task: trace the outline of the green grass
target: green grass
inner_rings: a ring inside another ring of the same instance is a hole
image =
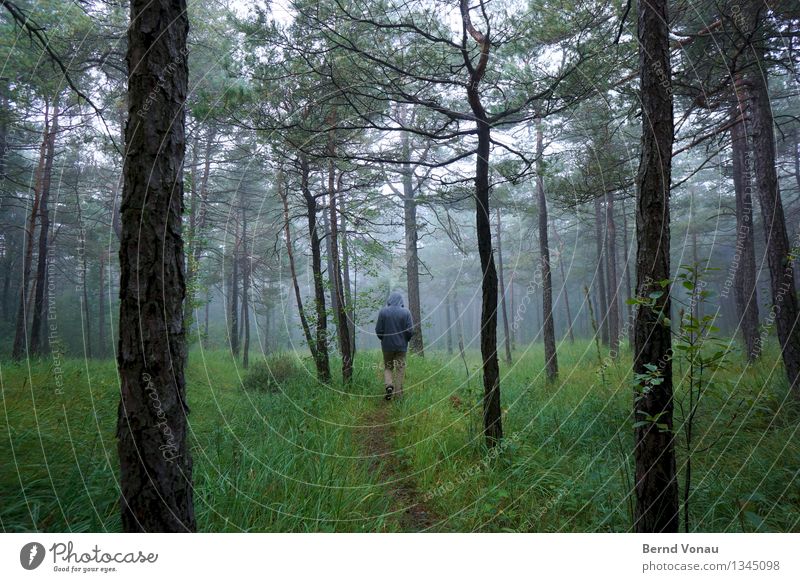
[[[469,380],[462,359],[437,352],[409,360],[405,401],[391,403],[395,455],[401,456],[421,498],[442,520],[437,531],[628,531],[631,523],[631,399],[628,353],[601,374],[593,344],[559,345],[560,380],[552,385],[544,382],[541,346],[514,355],[514,366],[501,365],[505,439],[496,458],[485,449],[480,431],[481,378],[477,353],[468,355]],[[359,353],[354,384],[348,389],[320,387],[292,355],[271,360],[278,382],[261,381],[263,370],[246,375],[225,352],[194,353],[190,358],[187,378],[198,523],[202,531],[399,531],[401,527],[390,489],[367,461],[358,426],[368,412],[383,404],[377,352]],[[118,391],[114,362],[66,361],[60,395],[48,362],[1,365],[2,409],[0,416],[0,525],[4,531],[119,531],[115,428]],[[693,455],[692,529],[699,531],[798,531],[800,516],[798,421],[796,404],[788,398],[780,366],[769,376],[776,355],[769,352],[758,365],[743,371],[734,354],[728,369],[709,391],[696,422],[698,452]],[[678,438],[678,466],[681,479],[685,454]],[[676,363],[676,380],[683,373]]]

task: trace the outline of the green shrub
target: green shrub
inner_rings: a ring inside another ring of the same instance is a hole
[[[281,391],[289,383],[300,376],[303,372],[294,356],[289,354],[278,354],[256,362],[249,368],[243,379],[243,386],[245,390],[275,392]]]

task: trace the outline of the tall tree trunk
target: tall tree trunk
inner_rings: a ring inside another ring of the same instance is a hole
[[[574,344],[574,325],[569,300],[569,292],[567,283],[567,279],[564,267],[563,258],[563,244],[558,234],[557,229],[553,229],[558,247],[558,255],[559,267],[563,285],[563,293],[565,301],[565,305],[568,325],[568,335],[571,344]]]
[[[316,350],[316,364],[318,377],[322,383],[329,383],[331,379],[328,349],[327,344],[327,316],[325,304],[325,295],[321,263],[321,247],[317,227],[317,203],[309,187],[309,168],[307,158],[302,154],[300,158],[301,174],[301,189],[306,205],[310,241],[313,284],[315,297],[316,317],[316,338],[315,342]]]
[[[596,246],[597,252],[597,268],[596,275],[599,307],[598,314],[598,324],[602,341],[604,345],[609,345],[610,341],[608,311],[608,303],[606,285],[606,255],[604,241],[603,225],[604,223],[600,197],[595,197],[594,202]]]
[[[481,102],[479,86],[486,70],[491,46],[489,37],[473,27],[469,13],[470,9],[467,0],[460,0],[460,9],[463,26],[480,48],[479,60],[476,66],[468,65],[470,74],[467,85],[467,98],[476,123],[477,139],[475,178],[476,230],[482,275],[482,296],[480,332],[484,390],[483,412],[484,430],[487,446],[492,448],[502,440],[502,418],[499,375],[499,366],[497,354],[497,315],[498,299],[497,276],[493,255],[491,231],[489,165],[491,142],[491,132],[486,111]],[[464,50],[464,58],[468,61],[470,56]]]
[[[105,282],[106,256],[107,252],[105,248],[101,250],[99,258],[99,269],[98,276],[99,280],[98,313],[98,342],[99,346],[98,353],[99,357],[105,357],[108,352],[106,347],[105,326],[105,301],[106,297]]]
[[[415,329],[415,333],[409,343],[409,349],[417,355],[424,356],[424,342],[421,321],[421,306],[419,276],[418,243],[417,209],[413,181],[413,170],[409,163],[403,167],[402,174],[404,217],[406,268],[407,288],[409,305]],[[402,138],[402,145],[404,160],[408,162],[411,158],[409,135],[404,132]]]
[[[336,296],[337,334],[338,332],[342,361],[342,373],[344,383],[351,383],[353,371],[353,358],[351,348],[347,309],[343,291],[343,283],[338,241],[337,193],[336,172],[334,158],[335,152],[335,133],[336,113],[335,107],[330,118],[332,127],[329,140],[329,152],[330,156],[328,178],[330,225],[330,246],[332,259],[333,277],[334,286],[331,294]]]
[[[614,194],[610,192],[606,194],[606,250],[607,283],[609,306],[608,316],[609,326],[609,339],[610,351],[614,359],[619,358],[620,332],[619,293],[620,282],[618,275],[616,257],[616,226],[614,214]]]
[[[51,187],[52,170],[55,156],[55,141],[59,126],[59,109],[58,94],[54,100],[51,126],[48,135],[44,170],[41,183],[41,191],[39,211],[39,220],[40,226],[37,255],[37,266],[35,284],[35,291],[29,349],[32,355],[38,355],[42,353],[42,334],[44,323],[47,319],[48,315],[49,298],[45,298],[50,273],[49,260],[50,221],[49,208],[49,199]]]
[[[445,308],[446,330],[446,346],[448,355],[453,355],[452,323],[451,314],[451,299],[449,291],[445,294]]]
[[[753,137],[753,154],[756,188],[760,203],[765,233],[773,306],[778,337],[782,350],[782,354],[790,389],[796,397],[800,399],[800,328],[798,324],[798,303],[793,271],[792,251],[788,237],[776,168],[776,154],[772,112],[763,69],[758,65],[746,77],[750,97],[751,123],[751,133]],[[765,12],[764,7],[753,0],[750,4],[751,10]],[[763,51],[755,49],[758,54],[754,62],[762,64]]]
[[[633,312],[633,307],[628,300],[632,298],[632,289],[630,269],[630,253],[628,235],[627,213],[623,198],[623,207],[622,211],[623,223],[623,239],[625,262],[624,268],[627,314],[627,321],[629,324],[632,320]],[[630,338],[630,334],[628,333],[628,337]]]
[[[634,357],[633,372],[638,381],[634,397],[635,441],[635,484],[636,502],[634,526],[636,532],[677,532],[679,524],[675,453],[674,449],[671,329],[663,320],[670,315],[669,280],[671,276],[669,263],[670,223],[669,205],[672,149],[674,137],[667,0],[638,0],[639,65],[642,109],[642,141],[637,186],[637,297],[648,298],[654,293],[653,307],[642,305],[637,311],[634,326]]]
[[[240,227],[238,217],[235,217],[234,247],[232,256],[229,301],[229,312],[230,320],[229,329],[229,336],[230,348],[233,356],[238,359],[240,351],[239,312],[240,247],[241,243],[239,229]]]
[[[120,471],[122,526],[125,532],[173,532],[197,530],[193,505],[192,462],[186,440],[188,410],[184,372],[187,357],[182,305],[185,295],[185,267],[181,220],[183,201],[182,167],[185,150],[185,102],[187,91],[187,44],[188,22],[185,0],[131,0],[127,59],[129,79],[123,200],[121,208],[120,281],[120,307],[118,364],[121,388],[117,430]]]
[[[342,270],[344,289],[344,300],[346,308],[349,332],[350,334],[350,347],[353,360],[356,354],[356,322],[355,317],[354,294],[352,290],[350,274],[351,267],[350,260],[349,245],[345,212],[346,211],[344,198],[340,190],[339,201],[339,216],[340,220],[339,231],[341,238]]]
[[[86,357],[92,359],[92,337],[91,314],[89,309],[88,276],[88,268],[86,242],[86,232],[83,220],[80,202],[80,197],[76,188],[76,204],[81,250],[80,254],[81,266],[81,273],[80,277],[82,290],[82,308],[83,314],[82,333]]]
[[[247,369],[249,365],[250,327],[250,313],[249,296],[250,280],[251,262],[248,250],[247,241],[247,215],[243,199],[242,201],[241,215],[242,225],[242,285],[242,311],[243,333],[243,349],[242,360],[243,368]]]
[[[499,207],[496,211],[497,221],[497,245],[498,271],[500,294],[504,331],[506,364],[512,364],[511,341],[507,309],[506,290],[504,279],[503,259],[502,250],[502,238],[501,217]]]
[[[45,102],[45,124],[39,154],[39,161],[37,167],[33,191],[33,199],[29,216],[27,228],[25,234],[25,248],[23,261],[20,288],[20,296],[18,305],[15,329],[15,335],[12,350],[12,359],[17,360],[21,359],[24,350],[27,354],[28,341],[27,330],[29,313],[27,308],[28,294],[33,253],[33,246],[37,216],[39,216],[39,210],[46,159],[51,130],[50,125],[50,116],[49,103]]]
[[[551,381],[555,380],[558,374],[558,370],[553,312],[552,289],[552,278],[549,247],[547,206],[543,178],[543,133],[541,119],[537,119],[537,200],[539,208],[538,217],[539,242],[541,257],[543,289],[542,296],[543,330],[547,380]]]
[[[298,312],[305,338],[315,362],[318,361],[317,347],[314,339],[306,316],[297,275],[293,246],[291,235],[289,207],[288,204],[288,195],[285,188],[283,172],[279,171],[277,180],[277,189],[283,205],[284,227],[284,234],[290,271]]]
[[[197,280],[199,276],[200,258],[203,249],[202,238],[207,218],[208,206],[208,185],[213,145],[215,138],[215,130],[213,126],[207,130],[203,164],[203,172],[198,184],[192,179],[192,198],[190,216],[190,234],[188,251],[187,288],[187,297],[184,308],[187,325],[187,331],[191,326],[197,288]],[[196,164],[192,163],[192,171],[194,174]],[[198,146],[199,138],[195,144],[195,151]]]

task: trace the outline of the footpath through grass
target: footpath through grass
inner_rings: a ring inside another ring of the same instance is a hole
[[[356,360],[354,384],[348,389],[319,387],[293,355],[270,359],[270,373],[255,365],[247,375],[224,353],[192,353],[187,377],[198,521],[201,531],[399,531],[407,527],[391,485],[368,457],[363,424],[379,406],[389,407],[381,417],[391,425],[392,466],[402,468],[416,495],[437,517],[436,531],[628,531],[631,523],[632,433],[629,354],[623,354],[619,365],[600,368],[593,345],[584,342],[559,347],[560,382],[549,385],[544,381],[542,347],[515,354],[513,366],[501,365],[505,440],[493,453],[486,450],[480,433],[482,384],[477,353],[463,359],[439,353],[409,360],[405,401],[383,403],[378,352],[361,352]],[[73,361],[64,365],[64,391],[60,395],[48,363],[1,364],[2,408],[0,415],[0,525],[4,531],[119,531],[115,428],[118,392],[114,363]],[[796,406],[788,400],[780,366],[770,380],[774,357],[765,355],[763,362],[745,371],[732,365],[704,397],[696,424],[691,513],[693,531],[798,531],[800,527],[800,452]],[[680,477],[686,455],[677,437]],[[684,372],[676,362],[676,380]]]

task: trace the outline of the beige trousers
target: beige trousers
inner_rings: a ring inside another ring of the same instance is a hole
[[[385,386],[394,385],[394,394],[398,396],[402,395],[403,391],[403,382],[406,363],[406,352],[401,352],[383,351],[384,369]]]

